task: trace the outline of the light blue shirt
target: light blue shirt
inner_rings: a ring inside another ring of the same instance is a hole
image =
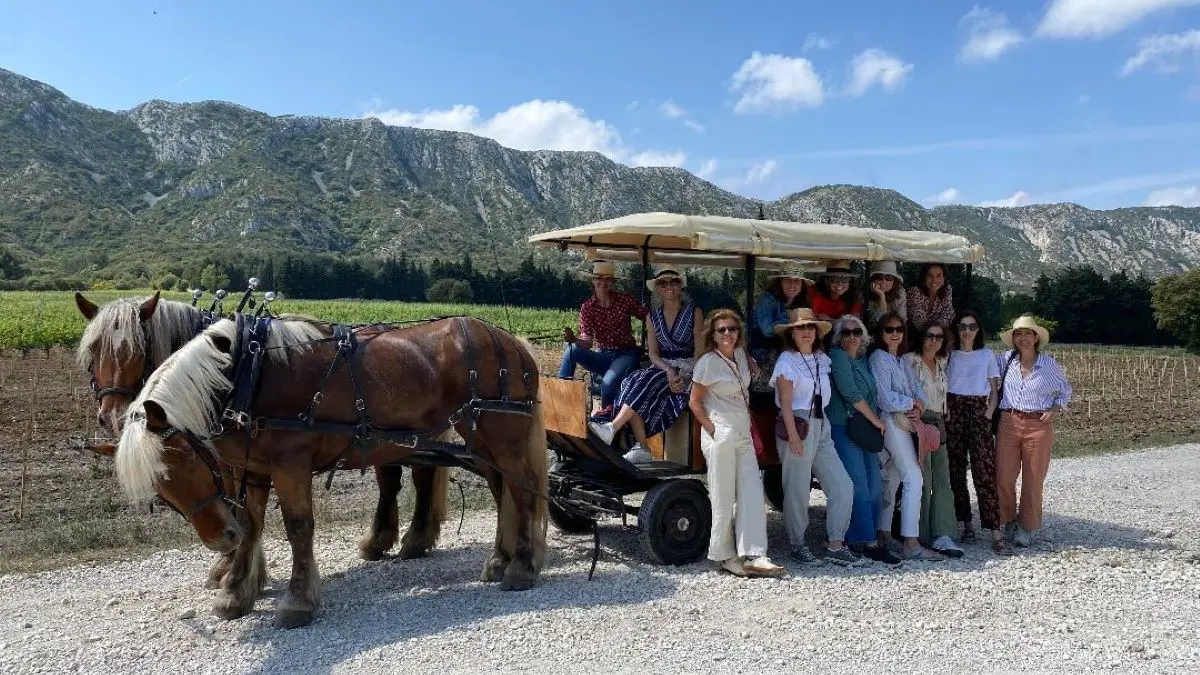
[[[870,370],[876,382],[878,409],[885,413],[900,412],[907,412],[913,408],[915,400],[919,398],[918,388],[907,369],[901,364],[900,358],[892,355],[885,349],[876,349],[869,357]]]

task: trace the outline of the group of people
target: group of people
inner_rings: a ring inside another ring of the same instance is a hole
[[[699,425],[713,515],[708,557],[726,571],[742,576],[779,576],[785,571],[767,557],[766,509],[758,458],[762,445],[751,419],[752,398],[769,391],[779,412],[773,432],[782,471],[783,515],[791,559],[805,565],[899,564],[903,560],[935,561],[964,556],[961,544],[977,540],[967,479],[968,467],[975,487],[980,528],[989,531],[992,551],[1005,557],[1030,544],[1042,525],[1042,494],[1054,438],[1053,419],[1068,406],[1073,392],[1062,367],[1045,351],[1050,335],[1029,316],[1019,317],[999,336],[1006,348],[999,356],[987,347],[982,320],[973,310],[956,311],[943,265],[923,264],[917,285],[906,289],[893,261],[871,263],[865,292],[859,292],[851,261],[831,261],[814,283],[801,269],[786,269],[770,277],[747,326],[735,310],[719,308],[706,315],[685,296],[686,278],[672,266],[661,266],[647,283],[657,301],[651,310],[614,286],[616,275],[612,262],[596,262],[588,274],[595,292],[581,307],[579,336],[568,328],[560,376],[569,379],[580,364],[600,377],[601,408],[588,425],[609,445],[627,425],[636,440],[624,457],[633,463],[654,461],[646,439],[664,431],[689,408]],[[819,555],[806,544],[811,478],[816,477],[827,499],[825,542]],[[637,371],[640,354],[630,326],[632,318],[649,322],[646,345],[650,366]]]

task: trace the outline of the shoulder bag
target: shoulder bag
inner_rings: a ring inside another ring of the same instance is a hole
[[[996,408],[992,416],[991,423],[991,432],[993,436],[998,435],[998,431],[1001,414],[999,407],[1003,399],[1006,378],[1013,362],[1018,357],[1018,352],[1014,349],[1011,356],[1007,360],[1005,367],[1002,372],[1000,386],[997,393]]]

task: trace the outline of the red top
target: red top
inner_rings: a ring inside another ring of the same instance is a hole
[[[591,339],[596,347],[603,349],[624,349],[635,348],[636,344],[631,328],[630,317],[635,317],[645,322],[648,312],[631,294],[615,291],[610,294],[610,306],[602,307],[594,295],[583,303],[580,313],[580,339]]]
[[[835,299],[830,298],[815,288],[813,288],[809,296],[809,300],[814,314],[818,316],[828,316],[835,320],[846,314],[860,315],[862,311],[862,303],[858,302],[851,305],[846,300],[849,294],[844,294],[841,298]]]

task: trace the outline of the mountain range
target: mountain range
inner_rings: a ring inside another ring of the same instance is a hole
[[[988,259],[979,270],[1007,287],[1029,286],[1040,272],[1085,262],[1105,274],[1123,270],[1155,278],[1200,266],[1200,208],[1144,207],[1098,211],[1067,203],[1006,208],[942,206],[929,210],[893,190],[843,185],[818,186],[767,203],[737,195],[678,168],[631,168],[595,152],[519,151],[468,133],[389,126],[377,120],[270,115],[225,102],[175,103],[153,100],[126,111],[104,111],[77,102],[50,86],[0,68],[0,244],[35,272],[100,278],[133,264],[153,273],[169,269],[172,263],[225,247],[266,252],[329,252],[365,256],[459,259],[466,250],[506,265],[528,254],[529,234],[642,211],[661,211],[755,217],[761,207],[767,218],[956,233],[985,245]]]

